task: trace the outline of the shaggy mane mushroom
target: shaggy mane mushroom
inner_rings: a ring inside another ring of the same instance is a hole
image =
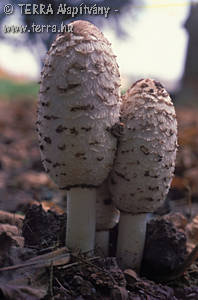
[[[149,217],[149,213],[153,213],[164,201],[169,189],[173,175],[175,164],[177,145],[177,124],[174,107],[168,94],[161,84],[151,79],[143,79],[138,81],[127,91],[122,100],[121,113],[121,122],[124,123],[124,133],[119,137],[118,150],[113,170],[109,181],[109,185],[112,198],[115,205],[120,211],[120,218],[117,249],[117,256],[121,265],[125,268],[132,267],[139,271],[143,252],[145,238],[146,224]]]
[[[84,252],[92,251],[94,247],[96,218],[95,213],[96,189],[107,177],[112,168],[117,144],[116,138],[112,136],[108,129],[118,122],[120,105],[120,77],[117,63],[110,44],[97,27],[86,21],[76,21],[72,23],[73,31],[58,35],[47,54],[42,72],[38,108],[38,119],[37,124],[42,161],[46,171],[59,188],[67,190],[67,224],[66,245],[72,250],[77,248]]]

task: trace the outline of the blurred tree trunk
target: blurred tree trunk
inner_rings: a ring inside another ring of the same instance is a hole
[[[190,8],[190,12],[185,24],[185,27],[188,33],[189,38],[185,64],[184,69],[184,71],[181,83],[181,88],[179,92],[178,97],[179,103],[186,104],[193,104],[198,105],[198,4],[192,3]]]

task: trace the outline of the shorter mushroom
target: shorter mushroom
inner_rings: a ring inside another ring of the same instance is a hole
[[[164,201],[169,189],[173,174],[175,164],[177,145],[177,123],[175,114],[175,110],[170,97],[164,88],[160,83],[150,79],[138,80],[126,93],[123,97],[123,102],[121,108],[121,122],[124,123],[124,130],[119,139],[117,155],[115,161],[113,170],[110,177],[109,184],[111,194],[113,202],[120,211],[120,218],[117,248],[117,256],[120,263],[123,268],[131,268],[140,269],[145,239],[146,224],[150,213],[153,213]]]
[[[118,223],[119,219],[119,212],[116,208],[112,202],[112,201],[108,186],[108,180],[106,180],[97,188],[96,193],[96,240],[95,245],[96,243],[96,249],[98,248],[99,252],[101,252],[104,256],[108,256],[109,254],[109,230],[111,229]]]

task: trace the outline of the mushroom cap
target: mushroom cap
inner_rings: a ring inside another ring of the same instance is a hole
[[[109,184],[111,194],[116,207],[122,211],[134,214],[152,212],[161,206],[169,190],[174,171],[177,147],[177,124],[174,106],[168,94],[161,84],[151,79],[144,79],[136,82],[126,93],[123,97],[123,102],[121,108],[121,120],[124,124],[124,131],[120,138],[118,145],[118,149],[113,170],[110,177]]]
[[[110,192],[108,186],[108,180],[105,180],[96,190],[96,230],[100,231],[112,229],[118,222],[119,218],[119,212],[118,210],[113,203],[111,197]]]
[[[112,51],[110,44],[97,27],[86,21],[76,21],[71,23],[73,26],[73,32],[67,32],[57,36],[50,49],[47,54],[41,76],[41,81],[38,105],[38,113],[37,130],[39,135],[39,139],[42,161],[46,170],[57,185],[63,189],[68,189],[72,187],[87,187],[100,185],[105,179],[112,168],[117,144],[116,138],[112,136],[109,130],[119,119],[120,101],[120,76],[115,56]]]

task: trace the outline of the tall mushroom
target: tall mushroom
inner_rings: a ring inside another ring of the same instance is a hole
[[[177,146],[177,123],[174,107],[168,94],[160,83],[150,79],[138,80],[127,92],[122,98],[121,115],[121,120],[124,124],[124,131],[119,140],[118,146],[118,150],[114,166],[109,183],[112,198],[116,206],[120,211],[120,218],[117,249],[117,256],[120,262],[123,267],[132,267],[138,270],[140,266],[143,252],[145,237],[146,224],[148,215],[158,208],[163,202],[168,192],[172,178],[174,170]]]
[[[99,252],[103,254],[104,256],[108,256],[109,252],[108,253],[109,247],[109,230],[111,229],[118,223],[119,219],[119,212],[116,208],[112,202],[112,201],[108,186],[108,179],[107,179],[97,188],[96,193],[96,244],[96,248],[98,248]]]
[[[61,189],[67,189],[67,225],[66,244],[71,249],[79,249],[83,252],[92,251],[94,247],[95,231],[95,204],[96,194],[95,190],[107,177],[112,167],[118,141],[111,134],[108,129],[114,125],[119,119],[120,99],[120,77],[117,63],[110,44],[97,27],[86,21],[75,21],[70,24],[74,31],[58,35],[47,54],[42,72],[38,109],[38,118],[37,125],[42,161],[46,171],[58,186]]]

